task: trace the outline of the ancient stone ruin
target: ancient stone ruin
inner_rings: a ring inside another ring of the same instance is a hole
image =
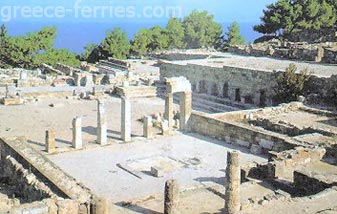
[[[43,64],[39,70],[32,71],[19,69],[2,70],[0,85],[0,94],[3,104],[0,109],[0,213],[69,214],[154,213],[176,214],[201,213],[332,213],[337,210],[337,118],[336,107],[329,104],[337,73],[335,66],[300,62],[294,62],[300,69],[307,68],[312,72],[302,98],[295,102],[276,105],[273,99],[276,79],[292,61],[250,57],[219,53],[213,50],[153,53],[154,60],[118,60],[109,58],[94,64],[82,63],[81,67],[75,68],[60,64],[53,67]]]

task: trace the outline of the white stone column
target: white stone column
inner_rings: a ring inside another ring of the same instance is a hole
[[[173,128],[173,116],[174,118],[173,111],[173,94],[169,93],[171,94],[167,94],[165,98],[165,113],[164,117],[168,122],[169,129],[169,133],[171,133]]]
[[[153,124],[152,121],[152,117],[150,116],[145,116],[144,119],[143,129],[143,133],[144,137],[149,139],[152,138],[153,138],[153,132],[152,128]]]
[[[180,130],[185,131],[187,127],[187,123],[191,115],[192,109],[192,92],[190,91],[186,92],[181,93],[180,102]]]
[[[72,123],[73,129],[73,135],[72,144],[73,148],[78,149],[82,149],[83,145],[82,138],[82,119],[81,117],[77,117],[75,118],[74,118]]]
[[[132,121],[131,114],[131,105],[130,98],[126,97],[121,97],[121,136],[123,141],[126,142],[130,142],[131,140],[131,119]]]
[[[105,112],[105,105],[103,101],[99,100],[96,101],[98,101],[97,126],[97,143],[101,145],[107,145],[107,124]]]

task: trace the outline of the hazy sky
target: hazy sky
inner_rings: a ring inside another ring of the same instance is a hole
[[[168,7],[177,6],[182,8],[182,15],[184,16],[191,12],[193,9],[202,10],[206,10],[210,13],[215,15],[216,21],[223,22],[231,22],[235,20],[239,22],[258,22],[264,8],[266,4],[274,3],[277,0],[111,0],[76,0],[72,1],[68,0],[10,0],[0,0],[1,17],[12,15],[11,21],[26,20],[30,20],[34,18],[24,18],[19,15],[14,16],[13,8],[14,6],[21,7],[27,6],[31,8],[39,6],[44,7],[63,7],[69,10],[62,19],[57,19],[55,20],[68,21],[74,20],[81,21],[111,21],[111,19],[105,18],[90,17],[82,18],[82,17],[75,19],[74,16],[74,8],[76,4],[83,8],[84,7],[104,6],[115,7],[119,6],[126,7],[132,7],[136,8],[137,12],[141,11],[146,7]],[[140,21],[146,21],[152,19],[146,19],[142,17],[134,17],[135,20]],[[46,20],[40,17],[33,20]],[[72,13],[68,12],[73,9]],[[7,7],[6,10],[3,8]]]

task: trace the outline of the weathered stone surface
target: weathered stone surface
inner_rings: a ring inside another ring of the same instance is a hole
[[[82,138],[82,119],[81,117],[77,117],[75,118],[74,118],[72,123],[73,129],[73,135],[72,144],[73,148],[78,149],[82,149],[83,145]]]
[[[99,143],[101,145],[107,145],[107,124],[105,110],[105,105],[103,101],[99,100],[97,101],[98,103],[97,120],[97,143]]]
[[[143,127],[143,133],[144,137],[150,139],[154,137],[153,132],[153,126],[152,117],[150,116],[145,116],[144,119],[143,124],[144,122]]]
[[[241,177],[240,172],[240,153],[235,151],[233,152],[228,152],[227,155],[227,160],[226,179],[227,183],[226,184],[225,201],[225,205],[224,214],[236,214],[240,212],[241,203],[240,194]]]
[[[122,140],[125,142],[130,142],[131,140],[131,105],[130,98],[126,97],[121,97],[121,130]]]
[[[182,93],[181,92],[180,105],[180,121],[179,126],[180,124],[180,130],[184,131],[187,130],[187,123],[191,115],[192,109],[192,92],[190,91],[186,91]]]
[[[162,135],[164,136],[168,136],[170,135],[170,131],[169,124],[167,120],[163,120],[165,121],[161,122]]]
[[[2,102],[5,106],[14,105],[19,105],[23,103],[23,101],[18,97],[14,98],[4,98],[3,97]]]
[[[58,214],[78,214],[78,205],[75,201],[67,199],[63,200],[61,200],[56,203],[58,207]]]
[[[110,210],[109,201],[105,198],[96,198],[94,202],[95,203],[94,208],[94,213],[92,214],[110,214]]]
[[[46,133],[46,140],[45,145],[46,143],[46,149],[47,153],[51,154],[56,152],[56,148],[55,135],[55,131],[53,130],[47,130]]]
[[[178,181],[176,180],[168,180],[165,185],[165,189],[164,210],[164,214],[176,214],[181,213],[178,211],[179,203],[179,188]]]
[[[158,167],[151,167],[151,174],[155,177],[163,177],[164,175],[164,170],[162,168]]]

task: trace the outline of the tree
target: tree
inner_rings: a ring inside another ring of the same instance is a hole
[[[155,51],[167,49],[169,44],[169,38],[166,32],[159,26],[154,26],[156,27],[151,28],[149,32],[150,32],[150,42],[148,46],[149,51]]]
[[[100,46],[94,43],[90,43],[85,46],[83,56],[82,54],[82,59],[90,63],[94,63],[99,61],[101,54],[101,50]]]
[[[184,41],[184,28],[182,23],[179,19],[175,18],[170,18],[170,20],[169,20],[165,30],[167,34],[168,38],[168,47],[172,49],[173,48],[182,49],[186,47],[186,45]]]
[[[261,18],[261,24],[254,26],[254,30],[261,33],[266,34],[291,35],[292,32],[306,30],[319,30],[323,28],[328,28],[333,27],[336,23],[337,15],[336,0],[279,0],[273,4],[267,5],[267,9],[263,11],[263,15]]]
[[[34,63],[34,58],[40,54],[41,52],[50,50],[56,37],[56,27],[46,27],[41,30],[33,33],[28,33],[24,36],[14,37],[10,37],[8,40],[7,54],[4,57],[6,63],[14,67],[31,68],[37,67]]]
[[[222,32],[222,28],[220,24],[215,22],[213,15],[209,15],[206,11],[200,12],[194,10],[190,15],[184,18],[183,22],[183,26],[185,30],[185,41],[187,44],[187,48],[196,48],[217,47],[221,38]]]
[[[132,47],[131,49],[134,54],[138,56],[143,56],[147,53],[149,49],[149,45],[151,41],[151,34],[150,30],[146,29],[141,29],[134,37],[134,39],[132,43]]]
[[[9,67],[9,65],[7,65],[6,58],[6,54],[8,50],[8,41],[9,37],[8,35],[6,26],[3,24],[0,29],[0,67]]]
[[[126,32],[121,32],[121,28],[114,28],[112,32],[107,33],[106,37],[103,41],[101,45],[105,55],[120,59],[126,59],[130,52],[130,43],[127,38]]]
[[[67,65],[76,67],[80,65],[80,61],[81,60],[77,59],[76,54],[72,53],[67,49],[55,49],[53,48],[38,55],[34,58],[34,63],[35,65],[39,65],[43,63],[54,66],[55,65],[58,63],[67,64]]]
[[[245,44],[245,39],[241,36],[240,32],[240,28],[238,23],[235,20],[228,28],[228,32],[226,33],[226,37],[227,37],[225,46],[228,47],[235,45],[241,45]]]
[[[277,84],[275,88],[274,89],[275,94],[274,99],[278,104],[281,103],[286,103],[294,101],[297,101],[299,97],[300,96],[304,94],[304,87],[310,76],[309,73],[306,69],[301,71],[298,74],[296,65],[292,63],[288,67],[285,72],[281,73],[277,79]]]

